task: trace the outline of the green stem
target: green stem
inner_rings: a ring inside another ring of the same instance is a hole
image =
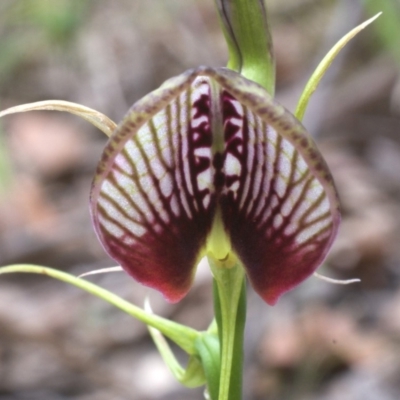
[[[228,47],[229,55],[228,68],[261,85],[274,97],[275,87],[275,65],[266,7],[263,0],[215,0],[222,28]],[[241,400],[242,394],[243,335],[245,326],[246,304],[244,270],[239,262],[229,269],[228,264],[209,257],[209,261],[214,277],[214,305],[220,343],[221,355],[219,388],[209,392],[218,392],[218,400]]]
[[[263,0],[215,0],[223,32],[228,45],[229,55],[229,61],[227,67],[240,73],[245,77],[260,84],[273,96],[275,87],[275,65],[272,47],[272,41],[269,29],[266,7]]]
[[[210,256],[209,261],[214,277],[214,293],[215,312],[221,348],[221,361],[218,400],[241,400],[242,396],[243,352],[243,335],[245,324],[246,304],[244,270],[242,266],[238,263],[233,267],[229,268],[222,266],[216,265]]]

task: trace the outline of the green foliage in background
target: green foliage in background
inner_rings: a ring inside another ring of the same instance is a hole
[[[364,0],[365,6],[368,12],[373,15],[379,12],[383,12],[383,18],[374,25],[375,29],[384,45],[392,54],[400,69],[400,4],[399,0]]]
[[[15,0],[13,1],[5,1],[0,3],[0,37],[4,40],[0,40],[0,84],[11,77],[22,67],[37,60],[53,46],[66,46],[74,36],[78,28],[85,20],[89,4],[87,0]]]

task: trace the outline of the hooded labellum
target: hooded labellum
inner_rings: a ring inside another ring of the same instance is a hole
[[[282,293],[292,288],[314,272],[325,257],[336,234],[340,218],[337,196],[330,172],[312,140],[299,121],[271,98],[261,86],[230,70],[200,67],[168,80],[158,89],[137,102],[113,134],[104,151],[93,184],[91,196],[91,210],[96,231],[107,252],[135,279],[162,292],[168,301],[179,301],[189,290],[197,263],[206,253],[217,259],[238,258],[243,265],[254,289],[268,304],[274,304]]]

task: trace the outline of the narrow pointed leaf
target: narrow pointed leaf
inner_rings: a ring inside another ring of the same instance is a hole
[[[161,291],[169,301],[178,301],[189,289],[197,261],[207,251],[216,252],[222,245],[221,260],[233,253],[239,257],[255,290],[270,304],[274,304],[279,296],[312,274],[325,257],[336,234],[340,218],[337,194],[328,168],[311,138],[298,120],[270,97],[263,87],[230,70],[201,67],[169,80],[157,90],[135,104],[112,136],[103,154],[93,185],[91,200],[92,215],[97,233],[106,250],[137,280]],[[209,244],[208,236],[216,243]]]
[[[315,91],[321,80],[332,63],[338,54],[344,47],[347,43],[382,14],[383,13],[378,13],[373,17],[364,22],[353,29],[337,42],[319,64],[310,78],[306,85],[300,98],[294,115],[300,120],[302,120],[304,116],[308,103],[312,95]]]
[[[116,128],[116,124],[105,115],[97,111],[79,104],[60,100],[50,100],[48,101],[43,101],[21,105],[9,108],[1,112],[0,113],[0,118],[7,115],[17,113],[32,111],[48,110],[51,111],[61,111],[70,113],[81,117],[99,129],[109,137]]]

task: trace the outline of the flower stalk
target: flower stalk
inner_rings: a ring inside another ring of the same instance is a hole
[[[221,267],[220,262],[217,265],[212,257],[208,258],[212,272],[214,276],[214,307],[221,347],[220,356],[221,360],[218,400],[241,400],[242,396],[243,352],[243,342],[246,314],[246,291],[244,270],[238,261],[233,267]]]
[[[239,73],[243,76],[263,86],[272,97],[275,91],[275,65],[272,42],[264,0],[215,0],[223,33],[228,47],[229,57],[227,67]],[[208,260],[214,277],[214,308],[219,334],[221,361],[218,400],[242,400],[243,351],[243,344],[246,313],[246,291],[244,270],[239,261],[232,267],[221,266],[221,262],[209,256]]]

